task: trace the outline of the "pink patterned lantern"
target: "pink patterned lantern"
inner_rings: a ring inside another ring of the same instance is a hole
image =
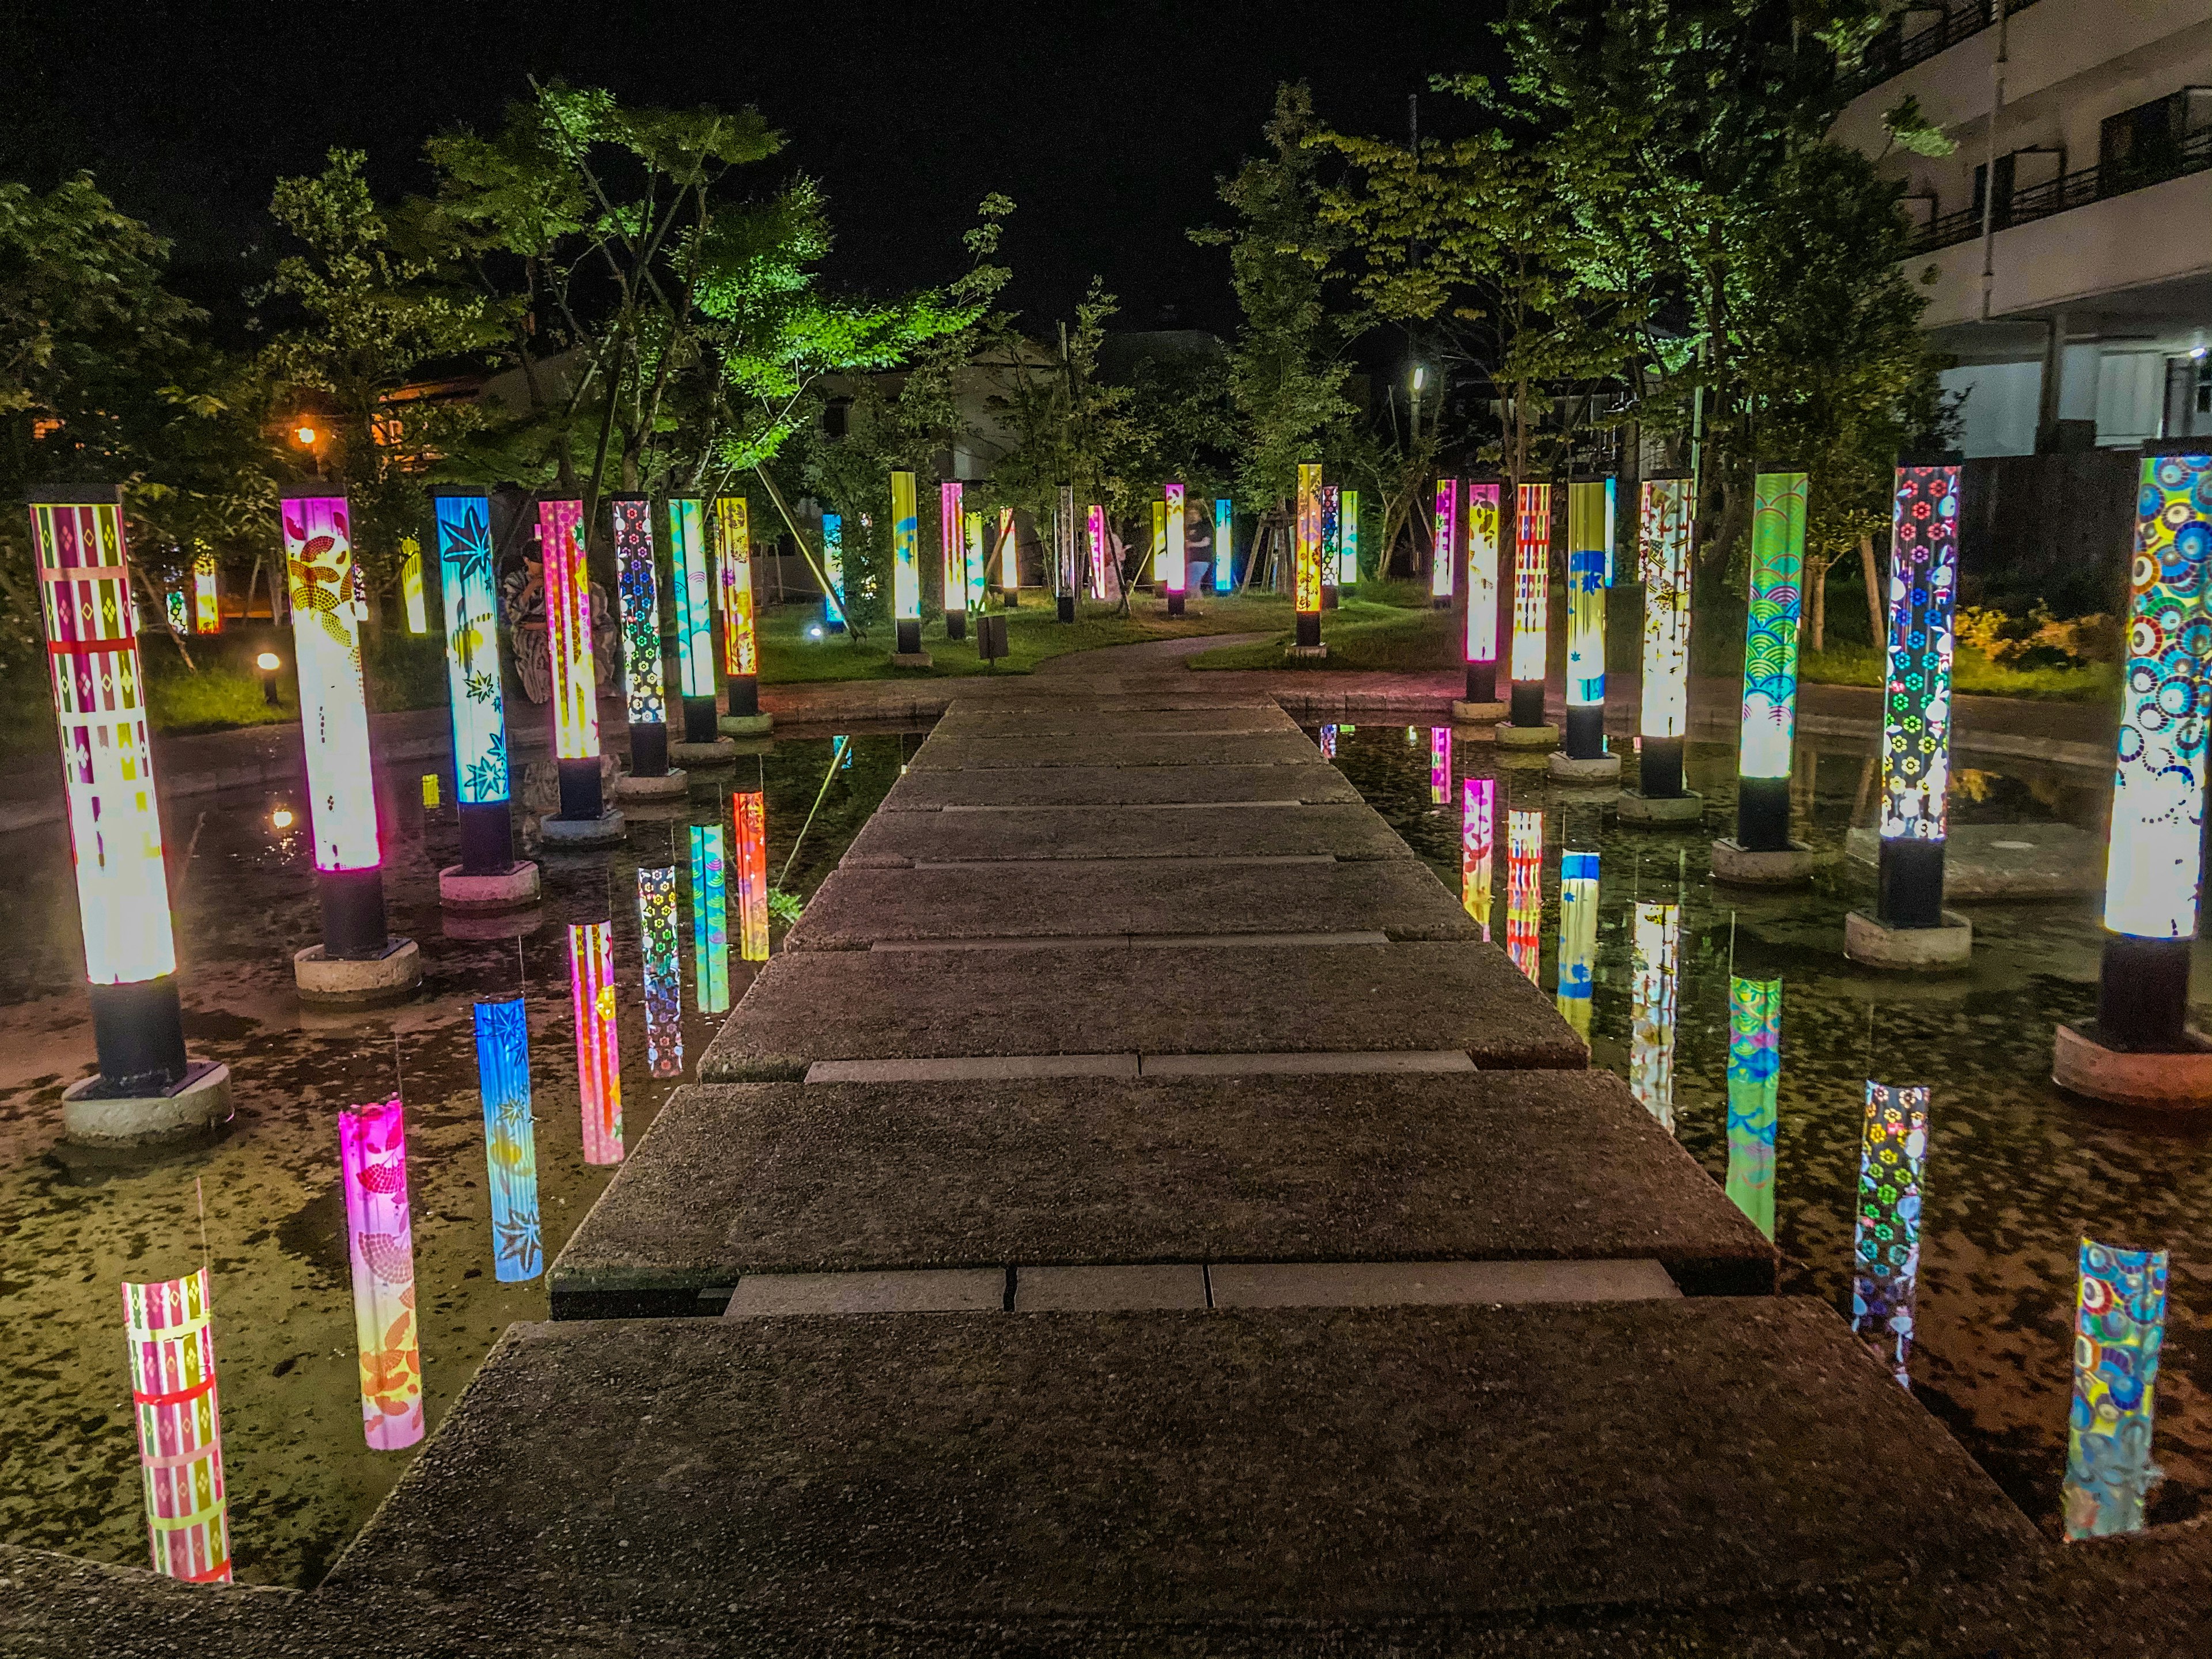
[[[398,1097],[345,1109],[338,1115],[343,1186],[351,1266],[365,1439],[372,1449],[398,1450],[418,1443],[424,1432],[403,1109]]]

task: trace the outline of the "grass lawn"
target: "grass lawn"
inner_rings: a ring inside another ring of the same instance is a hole
[[[1291,623],[1290,601],[1284,597],[1190,594],[1187,616],[1171,620],[1164,615],[1161,598],[1140,593],[1132,601],[1130,616],[1120,617],[1109,604],[1079,599],[1075,623],[1060,624],[1050,595],[1025,589],[1019,606],[1006,615],[1009,656],[999,661],[995,672],[1024,673],[1049,658],[1084,650],[1158,640],[1287,629]],[[808,630],[819,623],[818,605],[788,605],[765,608],[759,619],[760,681],[766,684],[846,680],[945,678],[994,672],[976,653],[976,634],[972,619],[967,641],[948,641],[941,618],[926,623],[921,644],[934,660],[927,670],[891,666],[892,631],[888,623],[858,646],[843,635],[809,638]]]

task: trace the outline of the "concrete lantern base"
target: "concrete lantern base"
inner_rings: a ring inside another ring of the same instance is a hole
[[[1450,717],[1455,723],[1482,726],[1493,726],[1505,721],[1510,714],[1510,704],[1501,701],[1478,702],[1455,699],[1450,704]]]
[[[2197,1112],[2212,1109],[2212,1042],[2192,1028],[2185,1036],[2197,1046],[2190,1051],[2158,1053],[2112,1049],[2098,1040],[2094,1026],[2079,1029],[2062,1024],[2057,1029],[2051,1080],[2069,1092],[2106,1103],[2164,1110]]]
[[[933,657],[926,651],[916,651],[912,653],[895,652],[890,658],[890,664],[895,667],[924,669],[933,666]],[[722,728],[726,731],[730,728],[726,725]]]
[[[684,770],[672,769],[659,775],[641,776],[632,774],[620,774],[615,781],[613,792],[617,799],[627,800],[660,800],[680,799],[688,794],[688,776]]]
[[[714,767],[732,763],[736,757],[736,746],[730,739],[719,737],[709,742],[672,741],[669,745],[670,760],[688,768]]]
[[[750,714],[722,714],[717,721],[718,728],[724,734],[735,737],[751,737],[767,734],[773,730],[773,717],[763,712]],[[896,662],[900,659],[894,655],[893,661]]]
[[[320,944],[296,952],[293,959],[298,994],[302,1001],[325,1006],[358,1007],[404,1000],[412,995],[422,979],[419,949],[413,940],[393,936],[383,955],[369,958],[331,958]]]
[[[169,1091],[155,1096],[108,1097],[98,1094],[104,1083],[97,1076],[74,1085],[63,1097],[64,1133],[67,1141],[82,1146],[117,1147],[144,1146],[195,1138],[230,1120],[233,1111],[228,1066],[203,1060],[190,1062],[185,1078]]]
[[[1618,785],[1623,763],[1618,753],[1589,758],[1573,757],[1562,751],[1554,751],[1547,757],[1547,773],[1554,781],[1572,785],[1595,786]]]
[[[611,808],[594,819],[573,819],[550,816],[539,819],[539,832],[543,843],[566,850],[604,848],[620,844],[626,837],[626,823],[621,811]]]
[[[1936,971],[1965,967],[1971,959],[1972,936],[1970,922],[1953,911],[1943,910],[1942,925],[1931,927],[1893,927],[1856,909],[1846,914],[1844,927],[1844,951],[1849,959],[1869,967],[1901,971]]]
[[[1748,851],[1734,839],[1722,839],[1711,844],[1711,869],[1714,878],[1725,884],[1749,886],[1775,887],[1793,885],[1808,879],[1820,863],[1818,857],[1808,844],[1792,841],[1785,849],[1776,851]]]
[[[1498,723],[1495,728],[1495,741],[1501,749],[1524,750],[1555,750],[1560,738],[1557,726],[1548,723],[1539,726],[1518,726],[1507,721]]]
[[[542,890],[539,867],[535,862],[523,861],[513,865],[507,872],[489,874],[471,874],[458,865],[440,871],[439,889],[441,907],[460,913],[490,914],[531,907],[539,902]]]
[[[1671,797],[1652,797],[1626,792],[1620,796],[1618,809],[1620,820],[1625,823],[1649,827],[1676,827],[1702,823],[1705,810],[1705,797],[1693,792]]]
[[[1325,643],[1310,646],[1291,645],[1285,647],[1286,659],[1292,660],[1318,660],[1325,659],[1328,653],[1328,646]]]

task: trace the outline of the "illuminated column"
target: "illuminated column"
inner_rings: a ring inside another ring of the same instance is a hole
[[[967,521],[963,510],[963,483],[954,479],[940,483],[940,529],[946,638],[957,641],[966,639],[969,585],[968,568],[970,558],[966,550]]]
[[[920,584],[918,565],[918,527],[915,473],[894,471],[890,476],[893,542],[893,605],[895,622],[895,659],[908,665],[927,666],[921,641]]]
[[[747,499],[740,496],[715,498],[716,533],[722,578],[725,625],[725,675],[727,706],[719,729],[733,736],[759,735],[772,729],[772,718],[760,709],[757,693],[758,653]]]
[[[182,636],[191,632],[187,596],[182,588],[166,588],[162,593],[164,622],[173,635]]]
[[[1449,803],[1452,763],[1452,732],[1449,725],[1431,727],[1431,755],[1430,790],[1431,804],[1441,805]]]
[[[606,814],[602,797],[599,729],[588,572],[580,533],[581,506],[580,501],[542,501],[539,510],[542,564],[561,818],[574,823],[598,824]]]
[[[362,604],[350,543],[349,509],[344,497],[287,497],[280,504],[324,943],[295,955],[295,981],[307,1000],[350,1003],[409,992],[420,979],[419,953],[412,943],[389,936],[360,642]]]
[[[193,632],[201,635],[217,635],[222,631],[218,567],[214,553],[203,550],[194,559],[192,568],[194,600],[193,617]]]
[[[341,1156],[341,1179],[350,1261],[364,1435],[373,1450],[401,1450],[421,1441],[424,1430],[403,1107],[396,1095],[386,1101],[345,1107],[337,1113]]]
[[[1754,495],[1740,752],[1737,843],[1745,851],[1778,853],[1790,850],[1790,777],[1793,742],[1808,482],[1803,472],[1776,471],[1757,474]]]
[[[987,559],[985,551],[982,514],[980,510],[968,512],[964,516],[964,542],[961,559],[962,584],[967,608],[979,614],[985,609],[987,588]]]
[[[1730,1033],[1727,1073],[1727,1194],[1770,1240],[1774,1233],[1774,1170],[1778,1116],[1779,1045],[1783,987],[1780,980],[1730,979]]]
[[[1156,586],[1160,584],[1165,556],[1166,512],[1164,500],[1151,503],[1152,529],[1148,556],[1146,574]]]
[[[1493,906],[1492,878],[1494,860],[1496,784],[1493,779],[1465,778],[1462,784],[1462,860],[1463,907],[1480,928],[1485,943],[1491,939],[1491,920]]]
[[[187,1060],[183,1033],[161,825],[118,490],[33,501],[30,511],[69,817],[75,876],[100,1075],[64,1092],[64,1121],[71,1139],[137,1134],[150,1124],[122,1121],[97,1132],[80,1112],[102,1113],[101,1102],[159,1101],[148,1117],[167,1113],[188,1090],[204,1107],[198,1123],[222,1121],[230,1115],[227,1068]]]
[[[1063,483],[1057,489],[1054,515],[1055,588],[1057,621],[1073,623],[1077,618],[1078,568],[1076,514],[1073,486]]]
[[[1455,568],[1461,544],[1461,484],[1456,478],[1439,477],[1436,483],[1431,581],[1432,605],[1437,609],[1448,608],[1454,596]]]
[[[669,778],[665,689],[659,636],[656,557],[652,532],[650,500],[641,495],[619,495],[610,499],[612,536],[617,562],[619,620],[623,644],[624,679],[632,777],[641,780]]]
[[[845,586],[842,562],[841,514],[824,513],[823,518],[823,574],[828,586],[823,598],[823,627],[826,634],[842,634],[849,630],[845,605]]]
[[[2191,945],[2198,933],[2205,794],[2207,676],[2212,664],[2212,446],[2199,441],[2148,446],[2140,465],[2131,577],[2131,609],[2106,872],[2104,944],[2096,1029],[2058,1028],[2054,1078],[2062,1086],[2102,1100],[2166,1103],[2212,1100],[2212,1056],[2187,1021]]]
[[[1685,477],[1644,479],[1640,502],[1639,571],[1644,591],[1639,718],[1641,794],[1647,799],[1674,799],[1684,797],[1692,572],[1692,480]]]
[[[609,921],[569,926],[572,1004],[579,1085],[583,1155],[586,1164],[602,1165],[621,1162],[623,1156],[621,1080],[617,1019],[618,1008]]]
[[[666,503],[671,545],[672,583],[675,590],[679,670],[684,714],[684,743],[697,746],[717,742],[716,672],[713,638],[714,600],[702,500],[675,496]],[[825,544],[830,542],[831,517],[824,516]]]
[[[1562,1014],[1587,1045],[1591,1019],[1600,884],[1598,853],[1569,849],[1562,851],[1560,941],[1557,966],[1557,1004]]]
[[[1090,557],[1092,598],[1102,601],[1107,598],[1106,560],[1106,540],[1103,507],[1093,504],[1087,508],[1087,532]]]
[[[764,793],[758,791],[736,793],[732,798],[738,902],[740,960],[756,963],[766,962],[770,952]]]
[[[1542,812],[1533,809],[1510,808],[1508,813],[1507,951],[1511,962],[1533,983],[1538,982],[1540,955],[1540,931],[1542,910],[1541,870],[1544,834]]]
[[[1342,600],[1338,587],[1341,526],[1340,487],[1325,483],[1320,491],[1321,519],[1320,568],[1322,586],[1322,606],[1324,611],[1338,609]]]
[[[1018,552],[1013,508],[1008,507],[1000,508],[998,521],[998,546],[1002,599],[1006,608],[1018,607],[1019,586]]]
[[[1179,482],[1164,485],[1164,552],[1162,578],[1166,594],[1166,611],[1171,617],[1185,614],[1187,589],[1185,487]]]
[[[1670,1133],[1674,1128],[1672,1087],[1677,1013],[1680,907],[1672,903],[1638,902],[1633,916],[1631,1084],[1637,1099]]]
[[[720,824],[691,826],[689,830],[696,994],[698,1010],[703,1013],[725,1013],[729,1006],[725,843]]]
[[[1321,653],[1322,572],[1322,466],[1317,463],[1300,463],[1297,476],[1296,534],[1293,569],[1294,604],[1296,619],[1295,649]]]
[[[1886,1085],[1868,1080],[1854,1240],[1853,1328],[1884,1352],[1899,1385],[1911,1386],[1906,1364],[1913,1330],[1929,1090],[1925,1086]]]
[[[1465,486],[1466,620],[1463,653],[1465,666],[1465,712],[1456,709],[1454,714],[1470,719],[1498,718],[1507,711],[1497,707],[1496,682],[1498,647],[1499,526],[1500,485],[1494,481],[1468,481]]]
[[[1595,762],[1607,759],[1604,733],[1607,574],[1611,555],[1607,538],[1612,521],[1610,504],[1613,480],[1577,482],[1568,484],[1566,722],[1564,754],[1573,762]],[[1618,757],[1612,757],[1613,773],[1618,771]]]
[[[680,973],[677,917],[677,871],[672,865],[637,870],[637,901],[640,920],[648,1070],[654,1078],[680,1076],[684,1069]]]
[[[520,996],[474,1005],[473,1014],[485,1133],[489,1198],[495,1279],[501,1282],[526,1282],[538,1276],[543,1266],[539,1199],[534,1144],[527,1017],[525,1000]]]
[[[2140,1531],[2148,1494],[2164,1474],[2152,1460],[2155,1392],[2166,1318],[2168,1258],[2166,1251],[2128,1250],[2081,1240],[2067,1469],[2063,1485],[2063,1523],[2069,1540]]]
[[[177,1280],[122,1284],[126,1344],[152,1565],[158,1574],[191,1583],[230,1583],[232,1575],[209,1276],[204,1268]]]
[[[1356,489],[1345,489],[1340,493],[1338,532],[1338,562],[1337,585],[1340,595],[1354,587],[1358,579],[1358,532],[1359,495]]]
[[[428,631],[422,554],[418,539],[411,535],[399,538],[399,548],[402,556],[400,570],[400,588],[407,629],[411,635],[422,636]]]
[[[1548,570],[1552,486],[1547,484],[1520,485],[1516,528],[1515,598],[1510,668],[1510,727],[1527,733],[1528,745],[1550,747],[1557,734],[1545,720],[1545,679],[1547,661]]]
[[[1213,518],[1212,590],[1217,596],[1232,593],[1235,586],[1233,502],[1231,498],[1222,497],[1215,499]]]

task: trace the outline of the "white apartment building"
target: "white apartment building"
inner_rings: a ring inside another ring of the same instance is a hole
[[[1947,389],[1965,392],[1965,450],[1969,458],[2138,445],[2148,440],[2212,434],[2212,3],[2195,0],[1938,0],[1905,7],[1864,53],[1852,99],[1831,135],[1879,159],[1884,174],[1903,180],[1920,236],[1910,273],[1934,272],[1923,325],[1960,365],[1944,375]],[[1924,157],[1891,145],[1883,118],[1910,97],[1956,147],[1944,158]]]

